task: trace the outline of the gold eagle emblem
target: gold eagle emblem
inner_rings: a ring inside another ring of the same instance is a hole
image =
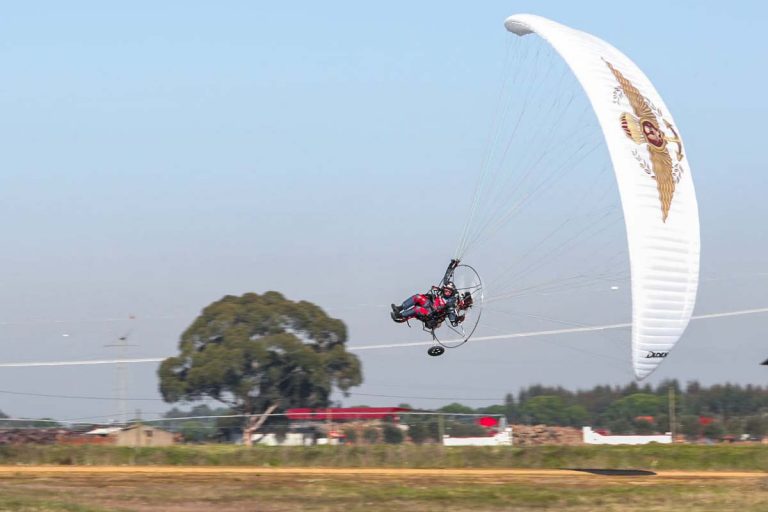
[[[657,184],[662,213],[662,220],[666,223],[679,175],[679,167],[673,165],[672,156],[669,151],[668,143],[675,143],[677,147],[676,158],[678,163],[684,158],[681,141],[672,124],[656,113],[652,105],[628,79],[610,63],[605,61],[607,65],[618,82],[621,90],[633,109],[634,114],[626,112],[621,114],[620,119],[621,126],[626,136],[639,145],[646,144],[650,158],[650,170]],[[661,131],[659,117],[663,121],[667,129],[674,135],[670,136]],[[647,169],[647,162],[643,167]]]

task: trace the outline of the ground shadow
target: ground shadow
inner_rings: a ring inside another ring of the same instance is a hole
[[[653,471],[632,469],[611,469],[589,468],[560,468],[562,469],[572,471],[577,471],[606,476],[653,476],[657,474]]]

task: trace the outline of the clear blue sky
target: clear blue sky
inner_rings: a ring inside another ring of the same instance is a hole
[[[93,1],[6,4],[0,23],[0,140],[0,231],[5,249],[0,254],[0,349],[4,361],[87,359],[117,355],[108,345],[131,323],[101,321],[136,314],[133,356],[167,356],[174,352],[178,335],[203,306],[227,293],[276,289],[291,297],[312,299],[350,324],[353,345],[415,337],[393,329],[381,308],[344,309],[352,305],[389,303],[438,272],[455,244],[456,226],[430,225],[420,209],[432,190],[413,176],[444,174],[447,185],[436,192],[464,194],[461,177],[477,169],[509,36],[502,26],[507,15],[523,12],[539,14],[602,37],[625,52],[650,76],[672,110],[686,141],[701,206],[704,272],[713,284],[703,285],[698,312],[766,306],[766,279],[753,276],[766,270],[768,204],[764,134],[768,108],[762,98],[768,76],[768,8],[764,2],[423,2],[226,2],[135,2],[116,4]],[[599,366],[563,371],[572,352],[547,343],[477,348],[440,364],[422,357],[423,350],[364,353],[367,382],[359,392],[395,395],[424,388],[423,396],[498,396],[535,382],[575,386],[628,381],[629,373]],[[751,318],[695,327],[681,357],[662,377],[767,382],[753,359],[768,353],[763,337],[768,319]],[[1,369],[0,390],[46,393],[114,395],[114,368]],[[16,415],[71,417],[110,415],[113,402],[23,398],[0,394],[0,410]],[[131,367],[131,396],[157,398],[154,367]],[[730,336],[744,345],[743,357],[725,366],[713,356]],[[381,398],[378,403],[407,402],[432,406],[440,401]],[[458,372],[478,385],[448,386]],[[166,409],[160,402],[140,404],[147,413]],[[625,321],[626,312],[602,320]],[[354,401],[373,403],[375,398],[361,396]],[[428,247],[425,231],[437,241]]]

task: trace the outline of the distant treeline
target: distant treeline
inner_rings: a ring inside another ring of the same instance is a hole
[[[507,394],[503,405],[496,405],[474,409],[458,403],[451,404],[439,410],[446,412],[466,413],[471,412],[504,415],[510,423],[541,424],[578,427],[585,425],[606,429],[617,434],[664,432],[670,431],[670,412],[675,414],[675,430],[691,438],[707,437],[720,438],[726,435],[762,438],[768,431],[768,387],[732,384],[720,384],[706,387],[693,380],[683,387],[675,380],[663,382],[654,387],[649,384],[640,387],[634,382],[624,386],[597,385],[593,389],[573,391],[558,387],[536,385],[525,388],[516,396]],[[669,407],[671,397],[674,408]]]
[[[510,424],[540,424],[577,427],[588,425],[618,434],[643,434],[670,431],[670,396],[673,401],[675,420],[674,430],[692,439],[706,438],[719,439],[725,436],[761,438],[768,434],[768,387],[748,385],[722,384],[706,387],[694,381],[683,386],[676,380],[662,382],[655,387],[648,384],[641,386],[633,382],[624,386],[599,385],[591,389],[574,391],[559,387],[536,385],[525,388],[516,395],[507,394],[502,404],[476,408],[460,403],[452,403],[436,410],[448,414],[483,414],[505,417]],[[183,432],[188,440],[234,439],[239,434],[240,418],[185,420],[176,424],[171,420],[166,426]],[[440,426],[436,417],[416,417],[404,415],[400,421],[411,426],[415,437],[436,438],[438,430],[455,435],[469,435],[480,434],[484,431],[474,423],[472,418],[446,418]],[[189,411],[174,409],[167,414],[166,418],[212,414],[229,414],[228,409],[210,409],[205,406],[198,406]],[[287,428],[283,421],[269,422],[267,427]],[[408,403],[399,406],[417,410]]]
[[[654,386],[649,385],[639,386],[634,382],[624,386],[599,385],[591,389],[574,391],[559,387],[536,385],[525,388],[516,395],[508,393],[501,404],[475,408],[459,403],[452,403],[436,410],[449,416],[439,419],[434,416],[402,416],[401,422],[410,426],[409,436],[415,440],[439,439],[442,432],[454,435],[482,435],[485,431],[470,417],[460,417],[461,414],[483,414],[505,417],[510,424],[544,424],[554,426],[582,427],[586,425],[607,430],[615,434],[642,434],[671,431],[670,413],[674,413],[674,431],[692,439],[706,438],[721,439],[725,437],[759,439],[768,435],[768,387],[732,384],[704,386],[695,381],[683,385],[673,379]],[[197,405],[186,411],[174,408],[164,415],[166,420],[154,425],[184,434],[186,440],[191,442],[232,441],[240,438],[245,419],[241,417],[220,417],[233,414],[231,409]],[[0,411],[0,428],[32,428],[57,427],[57,423],[31,419],[24,422],[4,420],[7,416]],[[269,419],[263,431],[286,432],[294,428],[283,416]],[[416,411],[409,404],[398,404]],[[180,419],[196,415],[194,419]]]

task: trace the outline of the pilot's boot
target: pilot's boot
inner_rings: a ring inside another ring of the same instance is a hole
[[[408,319],[399,314],[396,314],[394,311],[390,313],[392,320],[397,323],[403,323],[407,321]]]

